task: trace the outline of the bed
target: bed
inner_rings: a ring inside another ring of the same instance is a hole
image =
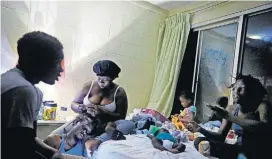
[[[97,151],[95,151],[93,156],[92,159],[146,159],[181,159],[179,158],[186,159],[207,159],[207,158],[201,155],[194,147],[192,142],[189,142],[185,143],[187,147],[185,152],[178,154],[173,154],[169,152],[157,150],[158,149],[153,148],[151,141],[146,135],[128,135],[126,136],[127,140],[115,141],[110,140],[101,144]]]

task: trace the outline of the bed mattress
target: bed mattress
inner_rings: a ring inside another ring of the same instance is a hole
[[[96,152],[94,152],[92,159],[206,159],[206,157],[202,156],[194,147],[192,142],[189,142],[185,143],[186,147],[186,151],[182,153],[178,154],[173,154],[169,152],[165,151],[161,151],[154,148],[153,147],[150,139],[144,135],[126,135],[127,140],[116,141],[112,141],[112,140],[105,142],[101,144]]]

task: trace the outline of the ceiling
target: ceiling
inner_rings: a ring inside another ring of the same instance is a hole
[[[253,38],[257,38],[265,40],[271,40],[272,34],[271,23],[272,25],[272,12],[269,12],[264,14],[255,16],[250,16],[249,18],[247,32],[247,37],[253,39]],[[176,9],[182,10],[181,8],[183,8],[183,10],[187,10],[193,9],[205,4],[204,1],[191,0],[185,1],[178,0],[174,1],[166,0],[145,0],[148,2],[163,9],[172,11]],[[232,24],[224,27],[213,28],[212,30],[227,37],[234,38],[236,37],[237,29],[237,25]]]
[[[180,7],[189,5],[195,2],[196,1],[191,0],[193,1],[177,1],[161,0],[147,0],[148,2],[161,8],[166,10],[175,9]]]

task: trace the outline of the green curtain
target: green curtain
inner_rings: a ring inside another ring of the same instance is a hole
[[[181,65],[187,42],[188,36],[190,29],[190,15],[185,13],[180,13],[170,17],[165,20],[164,24],[161,25],[159,29],[159,33],[156,54],[156,68],[155,77],[151,94],[149,102],[147,108],[153,109],[158,111],[167,117],[170,115],[172,109],[175,93],[177,83],[179,75]]]

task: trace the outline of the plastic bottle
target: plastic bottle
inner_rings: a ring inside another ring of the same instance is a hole
[[[37,118],[39,120],[43,120],[43,112],[44,106],[42,102]]]
[[[43,120],[54,120],[56,119],[56,115],[57,105],[55,102],[51,101],[46,101],[45,103],[44,101],[43,114]]]

